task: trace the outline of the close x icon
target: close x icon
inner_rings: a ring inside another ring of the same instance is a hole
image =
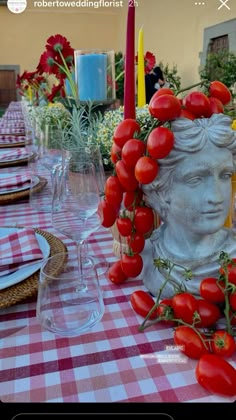
[[[224,7],[228,9],[229,11],[230,9],[230,8],[227,3],[228,3],[229,0],[219,0],[221,4],[220,5],[218,8],[218,10],[219,10]]]

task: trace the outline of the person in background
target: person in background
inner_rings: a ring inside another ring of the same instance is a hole
[[[148,105],[151,99],[151,98],[157,90],[164,86],[165,82],[164,76],[162,71],[160,67],[156,65],[151,72],[145,75],[145,79],[146,97],[146,102]]]

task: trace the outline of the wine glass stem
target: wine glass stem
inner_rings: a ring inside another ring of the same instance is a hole
[[[78,285],[76,290],[79,291],[86,289],[86,285],[84,281],[83,270],[83,251],[84,241],[80,241],[77,245],[78,264],[79,278]]]

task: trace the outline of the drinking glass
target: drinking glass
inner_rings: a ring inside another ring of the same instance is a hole
[[[59,253],[47,259],[41,267],[40,271],[38,293],[37,299],[36,316],[42,327],[60,336],[76,336],[86,332],[100,321],[103,315],[105,310],[102,293],[99,283],[96,271],[92,263],[83,271],[84,280],[86,283],[86,288],[79,300],[77,291],[78,281],[78,263],[76,255],[66,253]]]
[[[31,207],[39,209],[42,211],[47,211],[51,212],[52,204],[52,199],[54,187],[55,172],[57,165],[62,163],[63,159],[63,133],[60,127],[51,125],[47,125],[42,129],[36,131],[35,149],[32,161],[29,161],[29,166],[33,175],[36,176],[41,175],[48,180],[45,188],[40,191],[30,188],[29,201]]]
[[[101,198],[104,196],[105,174],[100,147],[99,145],[92,142],[88,143],[85,143],[84,146],[68,146],[68,150],[64,151],[65,160],[68,159],[71,153],[77,153],[78,149],[85,155],[87,160],[94,164],[95,170],[95,174],[97,182],[99,194]],[[90,255],[91,259],[92,258],[99,275],[105,274],[109,267],[108,261],[101,255]],[[84,263],[86,263],[86,255],[88,254],[88,250],[89,236],[96,230],[100,228],[101,224],[96,223],[98,224],[94,224],[94,231],[84,240],[82,252]]]
[[[94,164],[90,160],[82,147],[70,152],[66,158],[64,164],[57,168],[57,173],[52,204],[52,223],[54,227],[75,241],[77,245],[78,255],[78,294],[86,288],[83,277],[83,262],[83,244],[90,234],[100,226],[101,220],[98,214],[98,206],[100,201],[100,197],[98,187]]]

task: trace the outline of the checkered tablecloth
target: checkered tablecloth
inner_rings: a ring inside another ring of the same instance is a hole
[[[143,319],[132,310],[130,303],[130,294],[137,289],[145,289],[141,279],[128,280],[121,285],[115,285],[108,280],[105,275],[101,275],[100,280],[105,302],[105,313],[101,322],[86,334],[71,338],[59,338],[49,332],[42,330],[35,317],[36,301],[32,300],[0,310],[0,399],[4,402],[163,402],[230,402],[234,400],[210,394],[196,382],[195,373],[196,361],[187,358],[176,350],[170,350],[173,343],[173,330],[159,324],[140,333],[137,329]],[[52,226],[49,212],[38,212],[29,207],[27,201],[0,208],[0,226],[16,226],[37,227],[52,233],[64,241],[70,252],[75,252],[75,243],[55,230]],[[109,230],[101,228],[90,237],[89,250],[98,256],[103,255],[111,262],[116,260],[112,248],[112,238]],[[229,360],[236,368],[236,356]]]

